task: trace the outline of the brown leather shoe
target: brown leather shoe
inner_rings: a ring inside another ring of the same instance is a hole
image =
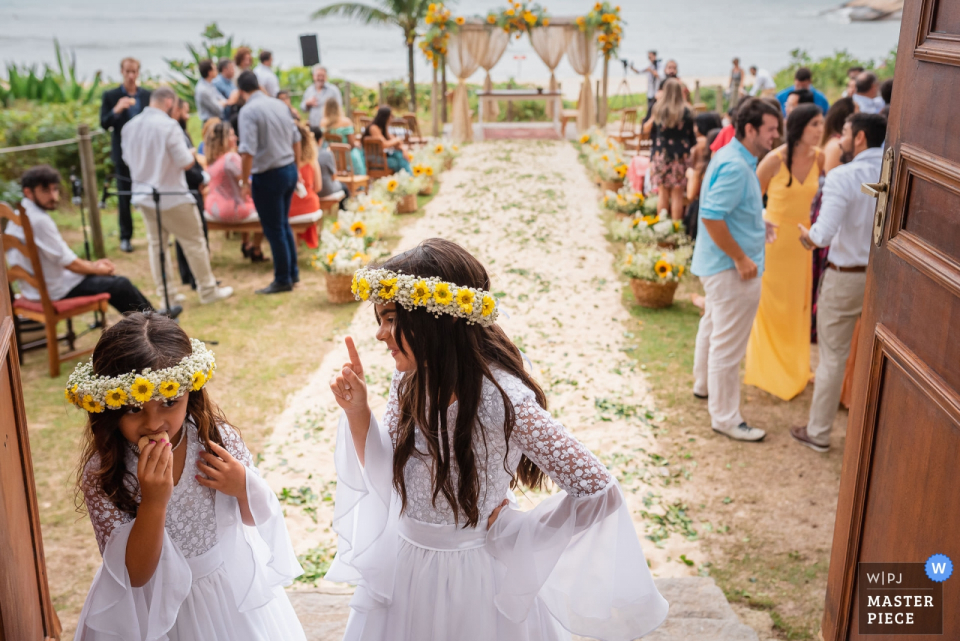
[[[807,434],[807,426],[795,426],[790,428],[790,434],[793,439],[813,450],[821,453],[825,453],[829,451],[829,445],[824,446],[816,443],[811,440]]]

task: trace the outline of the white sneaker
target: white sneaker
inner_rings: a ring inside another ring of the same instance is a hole
[[[203,298],[200,299],[201,304],[209,304],[231,297],[234,291],[232,287],[228,286],[217,287],[211,295],[205,299]]]
[[[755,442],[763,440],[766,434],[764,430],[748,426],[744,421],[737,426],[730,428],[720,428],[714,427],[713,430],[718,433],[722,434],[736,440]]]

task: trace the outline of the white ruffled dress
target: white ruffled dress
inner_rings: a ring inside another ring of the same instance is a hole
[[[345,641],[549,641],[570,638],[570,633],[606,641],[627,641],[648,634],[665,620],[669,606],[654,584],[621,489],[602,463],[537,404],[534,393],[510,373],[495,369],[494,376],[513,404],[516,420],[508,454],[503,432],[504,400],[490,380],[484,381],[479,419],[486,427],[486,448],[475,440],[480,490],[481,524],[475,528],[458,527],[442,493],[432,504],[431,471],[425,461],[413,455],[404,471],[409,502],[401,516],[399,497],[392,488],[392,462],[398,419],[398,384],[403,374],[395,373],[382,426],[373,417],[365,446],[365,466],[360,465],[345,417],[341,417],[336,448],[337,486],[333,527],[338,536],[338,551],[326,579],[355,584]],[[485,520],[504,498],[511,498],[509,470],[514,470],[525,453],[563,490],[527,512],[507,506],[488,532]],[[454,425],[458,405],[448,408],[448,425]],[[418,451],[427,452],[420,430],[415,435]]]
[[[189,420],[184,424],[187,452],[184,470],[168,504],[162,552],[155,574],[144,587],[132,588],[125,564],[127,542],[135,519],[120,511],[89,482],[89,471],[100,464],[96,455],[83,471],[85,500],[103,558],[84,605],[77,627],[76,641],[288,641],[305,640],[304,632],[283,588],[302,572],[289,539],[278,499],[254,467],[251,456],[237,432],[228,427],[220,427],[225,449],[246,466],[246,484],[248,501],[256,526],[243,525],[237,499],[200,485],[194,475],[201,447],[195,425]],[[137,456],[132,445],[124,457],[127,468],[136,478]]]

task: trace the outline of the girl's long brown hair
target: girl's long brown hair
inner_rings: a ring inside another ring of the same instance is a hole
[[[101,376],[116,376],[149,368],[157,370],[173,366],[192,353],[192,346],[186,333],[172,320],[158,313],[131,313],[102,333],[93,353],[94,372]],[[95,455],[99,455],[98,467],[90,470],[87,480],[122,512],[136,518],[138,507],[138,483],[135,472],[127,471],[124,458],[128,442],[120,431],[119,422],[127,408],[114,409],[109,409],[97,414],[88,414],[88,428],[85,432],[80,461],[77,472],[76,503],[79,512],[83,510],[84,471]],[[187,414],[197,426],[199,440],[209,452],[209,441],[224,445],[218,428],[227,422],[218,406],[210,400],[205,390],[189,391]]]
[[[524,371],[521,353],[499,326],[481,327],[447,315],[434,316],[422,309],[407,311],[397,304],[394,329],[398,345],[402,350],[407,346],[417,364],[417,370],[404,376],[399,387],[399,421],[393,463],[394,484],[405,510],[407,499],[404,470],[410,456],[423,456],[432,468],[434,506],[440,493],[452,507],[456,523],[464,522],[464,527],[476,527],[480,519],[480,475],[474,444],[479,438],[486,446],[486,430],[503,429],[508,449],[515,422],[515,413],[510,399],[494,377],[490,366],[496,366],[515,376],[534,393],[538,404],[546,409],[546,397],[539,385]],[[426,278],[438,277],[444,281],[490,291],[490,278],[481,263],[459,245],[442,239],[429,239],[412,249],[388,260],[381,267]],[[479,410],[484,379],[488,379],[498,390],[503,400],[504,425],[482,425]],[[520,483],[534,489],[543,485],[544,473],[524,455],[513,475],[512,488]],[[418,425],[428,447],[428,453],[416,451],[414,427]],[[458,404],[455,425],[447,425],[447,409],[454,398]],[[454,464],[458,476],[455,488],[450,474]],[[451,427],[453,431],[453,452],[449,451]]]

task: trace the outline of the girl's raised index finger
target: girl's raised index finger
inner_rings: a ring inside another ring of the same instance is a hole
[[[352,368],[358,375],[362,373],[362,364],[359,355],[352,337],[348,336],[345,339],[345,343],[348,350],[349,357],[351,362]]]

